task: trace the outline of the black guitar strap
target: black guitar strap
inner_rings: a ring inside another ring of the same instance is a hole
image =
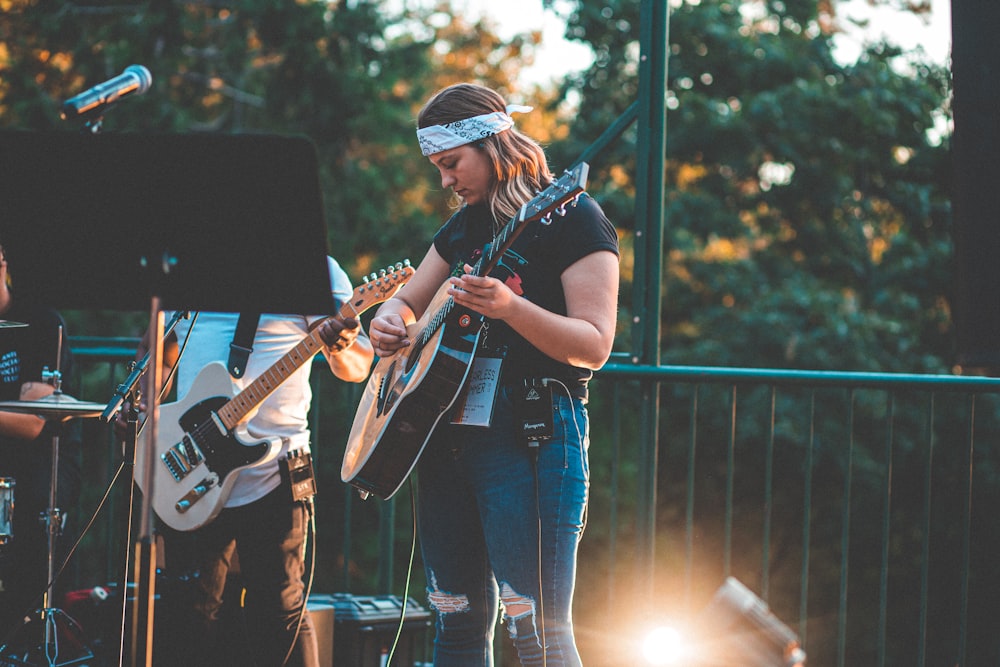
[[[230,352],[228,362],[228,370],[234,378],[241,378],[245,373],[248,359],[253,349],[252,345],[261,313],[241,313],[235,330],[233,339],[230,345]]]

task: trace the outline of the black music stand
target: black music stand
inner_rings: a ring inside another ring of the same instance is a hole
[[[247,135],[100,133],[4,131],[0,135],[0,238],[20,296],[63,309],[102,309],[150,312],[150,333],[160,340],[164,309],[326,314],[337,312],[330,294],[325,227],[315,146],[305,138]],[[135,559],[137,609],[133,619],[132,665],[151,665],[155,557],[149,496],[153,493],[151,470],[142,471],[145,489]],[[147,374],[151,433],[155,436],[161,346],[153,345]]]

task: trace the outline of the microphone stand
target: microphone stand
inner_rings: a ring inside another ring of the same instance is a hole
[[[144,482],[139,534],[135,543],[134,564],[134,574],[136,581],[136,604],[132,618],[130,662],[130,667],[152,667],[153,631],[155,589],[155,570],[156,562],[155,543],[152,533],[152,512],[151,497],[153,493],[154,461],[153,456],[145,456],[142,473]],[[153,343],[150,348],[151,371],[146,378],[145,388],[148,397],[146,424],[151,431],[146,445],[154,451],[158,427],[159,399],[162,377],[162,361],[164,320],[159,295],[151,298],[149,338]]]
[[[131,544],[131,514],[135,496],[134,474],[139,427],[137,406],[141,396],[139,381],[145,373],[154,350],[162,351],[163,342],[181,320],[189,316],[188,311],[176,311],[161,335],[151,327],[148,336],[159,343],[149,349],[141,361],[133,364],[129,376],[118,387],[101,416],[102,421],[109,422],[118,411],[122,410],[126,425],[126,434],[123,440],[123,463],[126,469],[129,487],[125,532],[125,550],[120,581],[121,603],[121,614],[119,648],[119,667],[123,665],[125,654],[125,627],[129,594],[128,585],[129,580],[128,551]],[[145,626],[137,625],[138,617],[133,621],[132,647],[134,652],[140,640],[151,653],[152,621],[152,602],[154,590],[155,562],[152,541],[148,539],[148,548],[145,543],[137,544],[136,562],[137,573],[150,569],[150,578],[140,579],[140,588],[143,581],[148,581],[148,622]],[[144,598],[137,589],[135,598],[136,604],[141,604]],[[148,391],[160,391],[158,378],[154,389],[147,386]],[[158,395],[149,393],[153,397],[153,406],[158,405]],[[136,635],[142,635],[141,629],[148,634],[143,641]],[[160,365],[161,353],[156,356],[156,366]],[[143,536],[147,534],[144,511],[144,527]],[[160,317],[157,324],[163,324]],[[152,319],[156,322],[155,314]]]
[[[130,374],[123,383],[119,384],[114,395],[101,415],[102,420],[108,423],[112,417],[122,406],[127,397],[135,391],[137,383],[147,368],[151,353],[147,351],[142,360],[134,364]],[[174,329],[181,319],[188,319],[189,311],[180,310],[175,312],[169,323],[164,327],[163,340],[172,333]]]

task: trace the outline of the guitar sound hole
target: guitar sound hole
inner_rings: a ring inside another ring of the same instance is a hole
[[[391,409],[398,395],[394,388],[397,379],[396,368],[398,361],[394,361],[380,380],[376,404],[378,414],[384,414]]]

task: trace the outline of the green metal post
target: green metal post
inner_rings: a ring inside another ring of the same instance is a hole
[[[633,337],[634,362],[651,365],[660,365],[660,341],[662,254],[664,216],[664,193],[666,64],[668,37],[668,4],[666,0],[643,0],[641,7],[639,82],[639,106],[637,122],[637,151],[634,290]],[[637,505],[637,583],[646,594],[654,589],[656,514],[656,490],[659,420],[659,383],[643,379],[640,383],[641,412],[640,443],[641,469],[645,471],[639,482]]]

